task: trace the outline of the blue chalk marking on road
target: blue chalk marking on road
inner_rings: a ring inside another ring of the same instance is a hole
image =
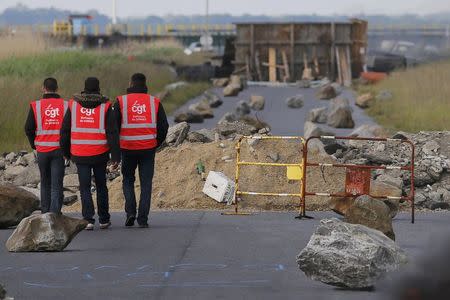
[[[248,269],[262,269],[279,271],[283,271],[285,270],[285,266],[281,264],[250,264],[248,265],[244,265],[243,268]]]
[[[66,286],[56,285],[52,284],[40,283],[36,283],[24,282],[24,286],[25,285],[29,287],[46,288],[66,288]]]
[[[188,263],[184,264],[180,264],[168,266],[170,270],[179,269],[183,270],[184,269],[188,270],[189,269],[195,269],[206,268],[204,267],[211,269],[222,269],[227,268],[227,265],[223,264],[200,264]]]
[[[280,264],[278,266],[278,270],[281,271],[285,270],[285,269],[284,265]]]
[[[12,270],[15,268],[11,267],[5,267],[7,268],[0,269],[0,273],[1,272]]]
[[[77,266],[74,266],[74,267],[57,270],[54,271],[56,272],[60,272],[71,271],[75,271],[81,269]]]
[[[94,278],[90,273],[89,275],[88,273],[84,275],[84,278],[90,280],[94,279]]]
[[[104,266],[100,266],[95,268],[95,270],[110,269],[117,269],[120,267],[116,266],[110,266],[106,265]]]
[[[137,270],[143,270],[149,267],[149,265],[144,265],[142,266],[137,268]]]
[[[164,278],[166,278],[166,279],[170,277],[171,276],[171,272],[165,272],[164,274]]]

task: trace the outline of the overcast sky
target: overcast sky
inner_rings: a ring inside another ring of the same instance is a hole
[[[362,13],[369,14],[402,14],[406,13],[423,14],[446,11],[450,11],[450,0],[311,0],[210,0],[210,13],[230,13],[235,15],[252,14],[280,15],[285,14],[318,14],[322,15],[339,14],[349,15]],[[204,14],[206,0],[117,0],[118,12],[118,17],[177,14]],[[112,0],[78,0],[74,1],[60,0],[0,0],[0,12],[9,7],[21,3],[33,8],[40,7],[55,7],[78,11],[86,11],[90,9],[95,9],[104,14],[111,15],[112,9]]]

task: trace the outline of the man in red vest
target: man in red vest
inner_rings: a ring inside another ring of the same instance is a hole
[[[126,226],[129,227],[134,226],[136,218],[140,228],[147,228],[150,208],[156,149],[165,141],[168,129],[167,117],[163,107],[158,98],[148,94],[145,75],[137,73],[132,76],[130,84],[126,95],[119,96],[114,106],[114,110],[120,131],[120,146],[122,154],[123,191],[125,196]],[[135,183],[135,176],[136,168],[139,168],[140,189],[141,189],[139,205],[139,209],[136,208]]]
[[[63,198],[64,161],[60,146],[60,131],[63,121],[64,114],[68,107],[67,102],[62,99],[57,93],[58,87],[57,80],[53,78],[46,78],[43,84],[43,94],[42,98],[31,103],[29,112],[25,127],[25,131],[30,143],[31,147],[37,151],[37,159],[40,172],[41,184],[41,209],[42,213],[52,212],[55,213],[61,213]]]
[[[114,117],[111,105],[107,97],[100,94],[100,88],[98,78],[91,77],[86,79],[84,91],[80,94],[74,96],[69,102],[69,109],[64,118],[61,134],[61,147],[66,158],[70,157],[72,161],[76,163],[78,171],[83,218],[89,222],[86,228],[88,230],[93,230],[95,222],[94,216],[95,212],[92,198],[91,189],[92,171],[95,179],[97,195],[97,205],[100,227],[102,229],[107,229],[111,224],[109,210],[109,201],[106,176],[107,161],[111,160],[115,166],[120,162],[120,154],[118,129]]]

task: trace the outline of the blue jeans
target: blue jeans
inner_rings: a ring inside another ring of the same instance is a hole
[[[139,206],[137,217],[137,221],[141,225],[147,224],[150,210],[152,187],[152,181],[154,173],[155,157],[155,151],[147,151],[143,152],[134,153],[130,152],[123,152],[122,157],[123,192],[125,199],[125,210],[128,217],[136,217],[136,198],[134,185],[136,180],[135,176],[136,168],[139,168],[140,188],[141,186]]]
[[[110,221],[109,206],[109,199],[106,178],[106,172],[107,162],[98,164],[93,165],[81,164],[77,164],[79,182],[80,184],[80,192],[82,207],[82,214],[84,219],[93,224],[95,223],[95,218],[94,220],[95,212],[91,191],[92,171],[94,176],[97,194],[97,206],[99,218],[99,222],[102,224],[106,224]]]
[[[44,213],[50,212],[57,213],[61,213],[61,210],[64,196],[63,195],[63,180],[65,168],[63,156],[61,150],[56,150],[49,152],[38,152],[37,159],[40,172],[41,192],[40,190],[41,202],[41,212]]]

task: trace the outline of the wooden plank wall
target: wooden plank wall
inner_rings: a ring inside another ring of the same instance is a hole
[[[236,52],[235,63],[236,69],[241,69],[246,66],[246,62],[249,58],[252,75],[250,79],[266,81],[273,78],[275,71],[277,79],[281,81],[284,76],[283,69],[278,68],[270,72],[269,64],[269,48],[276,48],[275,64],[279,66],[285,64],[283,56],[287,57],[290,81],[296,81],[301,79],[304,67],[304,55],[306,54],[308,66],[314,70],[317,63],[320,77],[326,76],[332,79],[336,79],[337,68],[335,58],[335,46],[349,46],[351,50],[352,69],[357,68],[364,61],[354,45],[353,38],[358,40],[358,50],[367,40],[366,27],[361,23],[330,23],[278,23],[272,24],[258,23],[256,24],[237,24]],[[255,62],[255,54],[261,65],[266,64],[258,69]],[[352,26],[358,26],[355,30]]]

